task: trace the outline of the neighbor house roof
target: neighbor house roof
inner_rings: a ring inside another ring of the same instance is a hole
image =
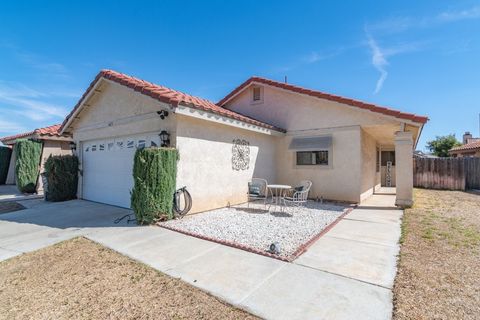
[[[10,136],[8,136],[0,138],[0,141],[4,142],[8,141],[12,141],[17,139],[24,138],[30,136],[49,137],[47,136],[53,137],[57,137],[61,136],[59,130],[61,126],[61,124],[56,124],[51,126],[40,128],[35,129],[35,130]]]
[[[255,83],[267,85],[290,91],[336,102],[382,114],[423,124],[429,120],[427,116],[422,116],[410,113],[403,112],[389,108],[376,105],[336,95],[330,94],[315,90],[308,89],[293,85],[259,77],[251,77],[231,92],[216,104],[222,107],[226,105],[230,100],[250,85]]]
[[[449,150],[449,152],[460,152],[474,150],[480,149],[480,141],[475,141],[456,147],[455,147]]]
[[[111,70],[101,70],[74,108],[63,122],[61,131],[63,130],[68,121],[82,104],[89,93],[101,78],[107,79],[132,89],[138,92],[151,97],[159,101],[173,105],[175,107],[181,104],[197,109],[213,113],[222,116],[258,126],[282,132],[285,132],[285,130],[263,122],[254,119],[236,112],[223,108],[208,100],[190,95],[179,91],[162,86],[146,81],[127,75]]]

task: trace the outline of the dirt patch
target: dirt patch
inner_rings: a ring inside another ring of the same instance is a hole
[[[0,319],[216,319],[256,319],[249,314],[224,303],[212,296],[179,280],[168,276],[84,238],[76,238],[35,252],[26,254],[0,263]]]
[[[16,211],[22,210],[26,208],[22,205],[16,202],[12,201],[7,201],[5,202],[0,202],[0,214]]]
[[[394,289],[394,319],[480,319],[480,195],[472,193],[415,189],[415,204],[413,208],[406,210],[403,218],[400,259]]]

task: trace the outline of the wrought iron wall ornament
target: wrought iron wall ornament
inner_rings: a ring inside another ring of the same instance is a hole
[[[250,153],[249,142],[245,140],[241,139],[234,139],[232,149],[232,169],[237,171],[249,169]]]

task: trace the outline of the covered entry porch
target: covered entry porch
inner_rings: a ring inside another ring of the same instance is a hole
[[[413,153],[419,134],[420,128],[416,125],[404,123],[398,124],[389,124],[368,126],[362,127],[365,133],[374,139],[376,144],[375,155],[375,180],[374,195],[395,195],[395,205],[401,207],[410,207],[413,203]]]

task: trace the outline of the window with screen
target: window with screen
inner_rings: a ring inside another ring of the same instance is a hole
[[[329,156],[329,151],[327,150],[323,150],[321,151],[300,151],[296,152],[296,164],[299,165],[328,165],[329,163],[328,154]]]

